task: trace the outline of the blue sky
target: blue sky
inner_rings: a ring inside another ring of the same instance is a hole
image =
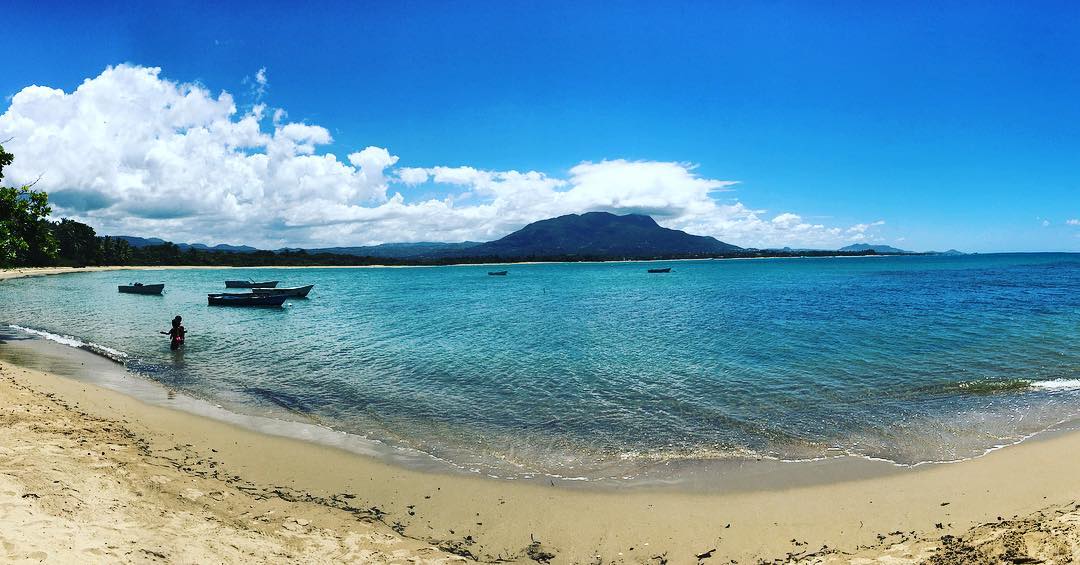
[[[393,2],[358,4],[160,3],[117,4],[17,2],[6,5],[0,112],[29,84],[71,92],[112,65],[161,68],[158,79],[204,87],[213,97],[228,91],[240,117],[259,102],[267,107],[259,122],[270,133],[272,110],[285,109],[288,122],[325,127],[333,142],[315,144],[314,155],[335,154],[339,160],[370,145],[399,158],[339,203],[376,208],[397,193],[402,207],[451,196],[461,208],[515,199],[509,206],[459,214],[444,226],[435,216],[414,221],[431,232],[400,232],[401,221],[386,223],[362,210],[342,211],[331,229],[308,214],[302,218],[278,211],[273,221],[259,225],[264,242],[359,243],[393,239],[447,239],[497,236],[545,210],[543,201],[522,209],[529,187],[492,187],[517,181],[498,172],[535,171],[549,179],[554,193],[579,187],[579,164],[621,162],[594,182],[649,176],[633,164],[683,163],[696,179],[739,182],[732,186],[701,188],[719,206],[740,205],[753,212],[705,209],[679,187],[656,209],[662,224],[704,232],[739,245],[822,245],[862,238],[912,249],[1019,250],[1080,250],[1080,195],[1080,40],[1080,6],[1068,3],[834,3],[657,3]],[[188,237],[223,238],[197,221],[155,224],[149,215],[129,221],[134,200],[147,201],[132,191],[102,195],[115,209],[67,210],[106,230],[172,231]],[[496,175],[442,183],[432,169],[428,180],[411,184],[395,181],[397,168],[467,167]],[[564,213],[569,201],[620,212],[650,209],[642,200],[620,196],[612,202],[608,185],[549,208]],[[96,190],[93,180],[57,174],[56,192]],[[804,230],[777,231],[779,214],[796,214]],[[23,149],[29,161],[59,151],[55,146]],[[55,167],[43,161],[22,164],[26,174]],[[9,143],[18,161],[25,132]],[[264,94],[255,92],[258,70],[265,69]],[[252,221],[253,213],[237,212],[236,222]],[[859,232],[851,227],[885,222]]]

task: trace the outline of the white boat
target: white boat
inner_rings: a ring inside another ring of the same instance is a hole
[[[259,295],[280,295],[294,297],[306,297],[311,290],[316,285],[306,285],[308,286],[296,287],[272,288],[252,288],[251,293]]]

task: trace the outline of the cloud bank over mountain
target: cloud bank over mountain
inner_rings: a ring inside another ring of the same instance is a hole
[[[579,163],[559,177],[538,171],[492,171],[463,166],[397,167],[399,158],[384,147],[368,146],[339,156],[324,149],[334,142],[327,127],[286,121],[286,111],[263,104],[268,82],[266,70],[261,68],[253,84],[255,106],[242,112],[229,92],[215,94],[204,85],[169,81],[158,68],[118,65],[84,81],[73,93],[44,86],[29,86],[16,93],[0,119],[0,141],[17,156],[7,180],[15,184],[38,180],[37,187],[49,191],[57,216],[72,217],[93,225],[102,233],[158,236],[179,241],[241,242],[265,247],[359,245],[396,241],[452,241],[496,239],[535,220],[571,213],[601,211],[650,214],[663,226],[711,236],[742,246],[837,246],[871,237],[883,221],[870,221],[850,226],[832,226],[809,221],[794,212],[757,210],[732,198],[737,182],[701,177],[690,163],[614,159]],[[417,192],[438,195],[424,200],[405,197]]]

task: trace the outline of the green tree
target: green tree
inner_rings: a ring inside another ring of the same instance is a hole
[[[131,263],[133,256],[133,249],[127,241],[106,236],[99,239],[99,248],[100,264],[107,265],[126,265]]]
[[[49,222],[45,219],[51,211],[45,191],[33,190],[31,186],[13,187],[0,187],[0,267],[25,266],[39,266],[52,264],[57,254],[57,243]],[[12,163],[14,156],[6,151],[0,145],[0,179],[3,179],[3,169]]]
[[[135,249],[133,255],[133,262],[136,264],[159,265],[175,265],[182,264],[182,254],[178,246],[170,242],[166,242],[159,245],[151,245]]]
[[[3,171],[4,167],[8,166],[12,163],[14,158],[13,154],[9,153],[5,151],[2,145],[0,145],[0,182],[3,178]]]
[[[56,237],[59,248],[59,256],[65,262],[80,266],[84,266],[98,263],[101,258],[101,250],[95,231],[91,226],[65,218],[58,223],[54,225],[53,231]]]

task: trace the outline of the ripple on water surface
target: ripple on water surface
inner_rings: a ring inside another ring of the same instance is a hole
[[[668,275],[647,275],[645,263],[513,265],[508,277],[488,277],[484,266],[404,269],[255,269],[228,273],[228,278],[279,279],[285,284],[317,284],[308,300],[292,300],[282,309],[208,308],[204,294],[222,289],[223,271],[140,271],[144,282],[166,282],[166,294],[152,297],[116,293],[116,285],[130,282],[131,272],[106,272],[10,281],[0,285],[0,321],[112,355],[140,375],[239,412],[318,424],[433,455],[456,466],[502,476],[622,477],[655,472],[674,462],[765,457],[796,460],[851,454],[908,464],[968,458],[1074,420],[1080,388],[1080,262],[1074,254],[676,262]],[[185,349],[174,354],[158,333],[179,313],[190,333]]]

